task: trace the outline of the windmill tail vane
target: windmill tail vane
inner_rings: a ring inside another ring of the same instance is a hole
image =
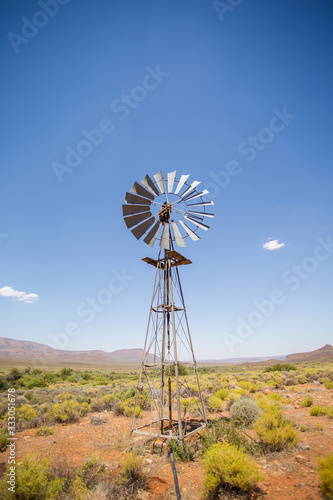
[[[191,261],[176,251],[173,246],[186,247],[185,238],[195,241],[200,240],[200,230],[208,231],[209,226],[204,222],[215,215],[205,210],[214,202],[203,199],[209,191],[198,189],[199,181],[188,182],[189,175],[182,175],[176,180],[176,171],[168,173],[165,179],[161,171],[151,178],[147,174],[140,183],[135,182],[125,197],[125,203],[122,207],[125,224],[139,241],[143,236],[143,241],[151,247],[159,240],[159,250],[157,260],[149,257],[141,259],[155,268],[155,277],[144,346],[139,380],[137,385],[131,432],[151,438],[162,439],[174,438],[181,441],[204,428],[207,424],[204,401],[202,396],[196,361],[194,353],[179,272],[179,266],[191,264]]]

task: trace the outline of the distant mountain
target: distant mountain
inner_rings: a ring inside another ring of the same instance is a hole
[[[294,362],[318,361],[333,359],[333,346],[328,344],[319,349],[313,351],[301,353],[297,353],[291,354],[286,357],[285,362],[289,363]]]
[[[281,355],[273,358],[271,356],[261,357],[251,357],[229,358],[222,359],[204,360],[197,360],[198,363],[221,364],[232,364],[237,365],[245,363],[254,363],[261,362],[263,363],[268,360],[274,359],[275,362],[284,360],[286,357],[285,355]]]
[[[76,351],[70,351],[52,348],[46,345],[34,342],[0,337],[0,358],[37,361],[41,360],[59,362],[66,362],[104,364],[126,362],[141,363],[143,351],[142,349],[128,349],[118,350],[109,353],[102,350]],[[149,358],[149,363],[153,360]]]
[[[64,364],[62,363],[85,364],[103,364],[126,363],[141,363],[143,351],[142,349],[125,349],[108,352],[101,350],[75,351],[70,351],[52,348],[46,345],[34,342],[0,337],[0,358],[4,360],[23,360],[32,364],[38,364],[41,362]],[[333,347],[327,344],[323,347],[314,351],[302,353],[297,353],[286,356],[277,356],[273,358],[265,357],[231,358],[216,360],[200,360],[199,363],[204,364],[213,364],[236,365],[248,363],[259,364],[290,363],[299,362],[333,360]],[[151,354],[148,362],[152,363],[153,357]]]
[[[319,349],[313,351],[302,353],[296,353],[288,355],[282,360],[278,362],[282,364],[285,363],[295,363],[328,361],[333,360],[333,346],[326,344],[325,346]],[[272,365],[277,363],[277,358],[272,359],[268,359],[264,361],[259,361],[252,364],[258,365]]]

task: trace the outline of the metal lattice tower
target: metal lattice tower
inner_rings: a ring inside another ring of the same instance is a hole
[[[195,189],[201,183],[194,181],[190,186],[187,182],[189,175],[182,175],[179,181],[175,180],[176,172],[168,173],[166,181],[160,171],[154,176],[155,182],[147,175],[141,182],[143,186],[136,182],[126,196],[123,211],[125,223],[138,240],[146,233],[143,241],[152,247],[158,238],[161,243],[157,260],[147,257],[144,261],[156,268],[154,284],[139,380],[137,387],[135,404],[131,432],[151,437],[174,438],[181,440],[206,426],[206,416],[191,338],[178,267],[192,262],[174,250],[174,242],[179,247],[186,247],[184,239],[189,236],[194,242],[200,239],[197,233],[199,229],[209,230],[209,226],[203,223],[204,217],[215,217],[206,211],[206,206],[213,205],[213,201],[206,201],[202,198],[209,192],[205,190],[200,192]],[[183,219],[191,223],[193,228],[189,227]],[[142,405],[145,410],[141,416]]]

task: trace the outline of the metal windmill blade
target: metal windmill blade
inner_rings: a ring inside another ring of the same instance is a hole
[[[174,244],[179,247],[186,247],[185,238],[189,237],[192,241],[197,241],[201,238],[197,233],[201,230],[207,231],[210,227],[204,223],[206,218],[213,218],[214,214],[206,211],[206,207],[213,205],[213,201],[206,201],[203,197],[209,192],[205,189],[201,191],[197,190],[200,181],[188,182],[189,174],[181,175],[178,181],[176,177],[176,171],[170,172],[164,177],[161,171],[151,177],[147,174],[141,181],[141,183],[135,182],[129,192],[126,193],[125,202],[122,207],[125,224],[131,231],[137,239],[142,239],[148,245],[153,247],[157,240],[161,249],[170,250]],[[191,228],[184,222],[190,222]]]

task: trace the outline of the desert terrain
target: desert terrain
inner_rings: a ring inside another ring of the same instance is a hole
[[[38,368],[7,368],[2,371],[0,405],[2,432],[0,463],[1,483],[0,498],[108,499],[135,498],[139,500],[177,499],[170,458],[170,448],[165,441],[147,441],[130,433],[136,387],[138,379],[138,364],[131,369],[104,370],[63,368],[45,371]],[[330,358],[331,346],[326,346],[319,351],[319,362],[313,353],[308,356],[294,355],[286,358],[285,363],[262,363],[233,366],[208,366],[199,368],[200,381],[207,412],[208,428],[185,440],[184,450],[174,449],[181,499],[186,500],[202,500],[206,498],[231,499],[257,499],[277,500],[283,498],[294,500],[331,498],[329,488],[325,489],[318,459],[333,455],[333,364]],[[214,493],[207,492],[207,472],[204,466],[204,458],[211,446],[218,443],[227,443],[241,451],[261,476],[250,489],[235,487],[231,483],[223,482]],[[8,387],[15,387],[16,409],[16,496],[9,496],[5,486],[11,449],[7,448]],[[281,415],[281,429],[288,429],[288,436],[273,442],[257,425],[263,415]],[[239,420],[233,408],[240,400],[259,409],[254,422]],[[142,402],[141,415],[142,419],[148,410]],[[45,489],[47,483],[55,486],[53,491]],[[129,475],[131,459],[135,463]],[[188,412],[192,405],[187,400]],[[39,496],[33,490],[38,486]]]

